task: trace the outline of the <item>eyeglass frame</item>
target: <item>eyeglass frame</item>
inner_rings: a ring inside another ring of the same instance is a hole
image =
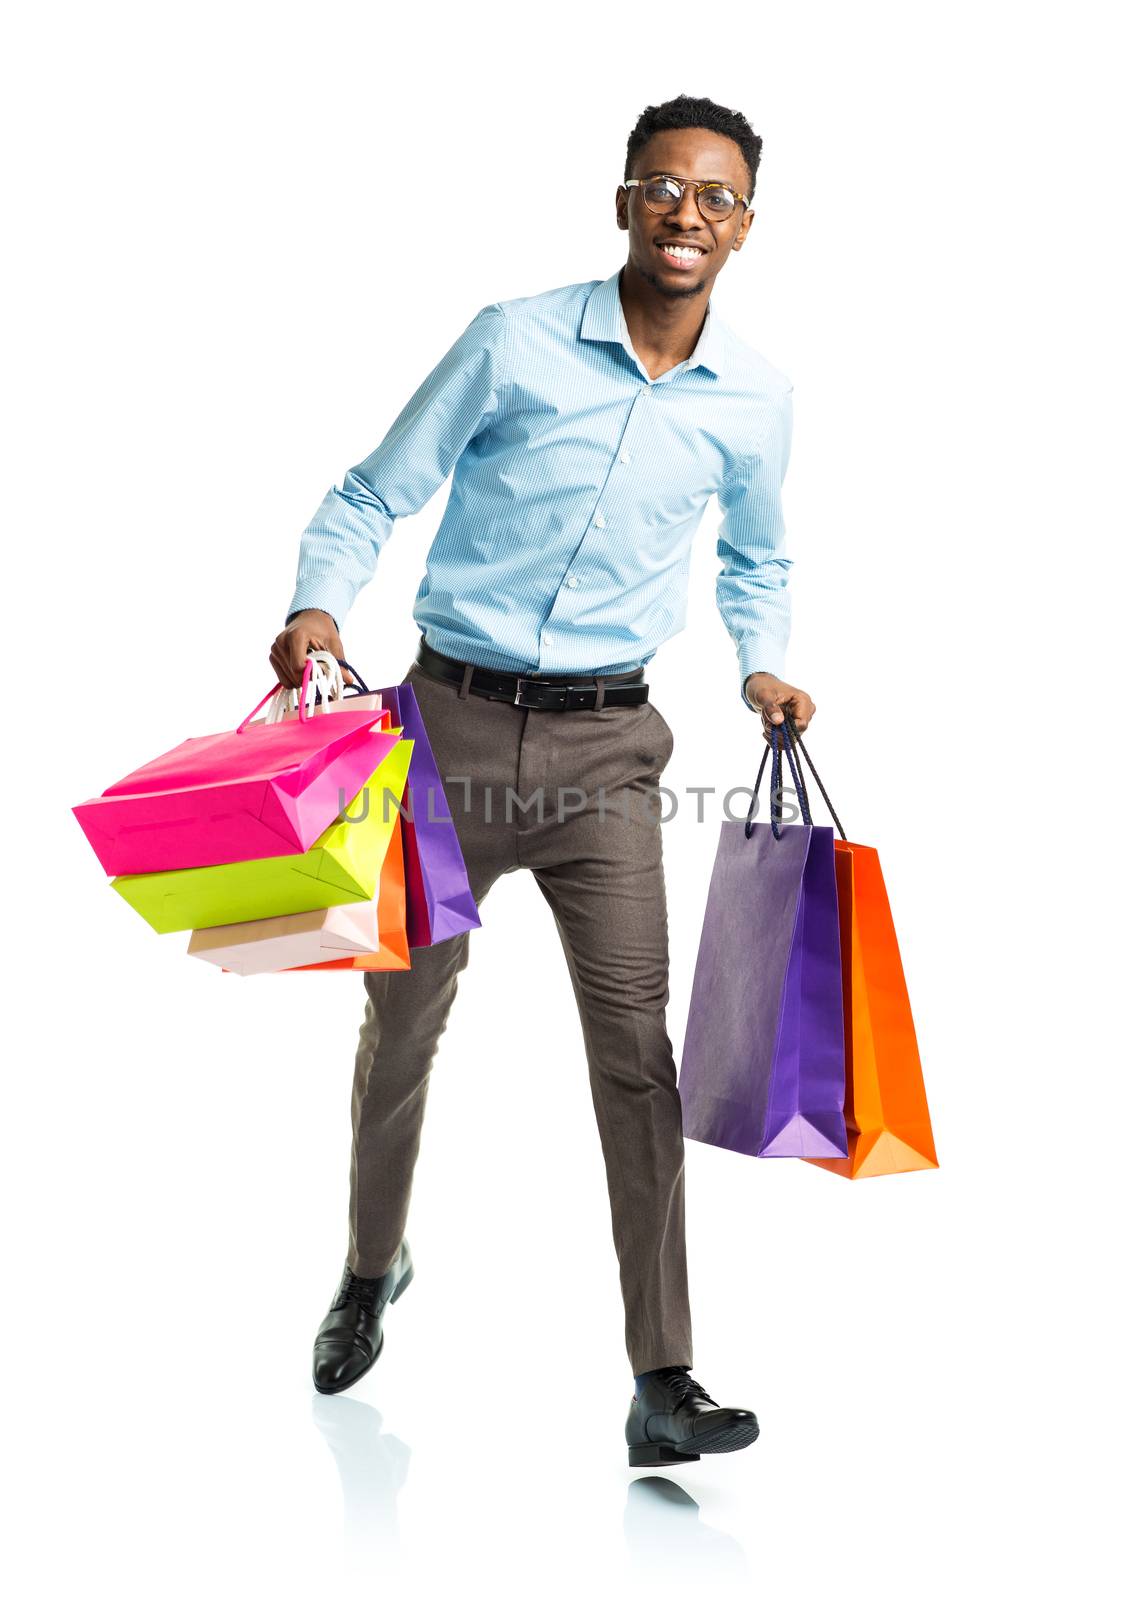
[[[699,197],[705,188],[722,188],[733,194],[735,199],[740,201],[748,213],[750,209],[750,198],[735,190],[732,186],[715,179],[703,182],[667,173],[654,173],[645,178],[625,179],[622,186],[626,189],[638,187],[642,190],[643,186],[658,179],[668,179],[680,186],[680,192],[671,210],[677,210],[681,204],[687,187],[694,187],[696,206],[704,221],[723,221],[727,218],[709,218],[702,210]],[[649,205],[648,210],[657,215],[669,214],[655,211]]]

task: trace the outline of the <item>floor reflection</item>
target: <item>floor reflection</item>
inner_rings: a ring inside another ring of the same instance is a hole
[[[406,1480],[411,1451],[400,1438],[382,1432],[382,1417],[374,1407],[353,1398],[313,1395],[312,1415],[334,1458],[340,1478],[343,1498],[345,1547],[348,1553],[366,1555],[379,1553],[385,1557],[399,1550],[397,1497]]]
[[[624,1534],[635,1573],[642,1577],[714,1585],[721,1581],[745,1586],[751,1582],[751,1573],[743,1547],[730,1535],[701,1521],[699,1505],[680,1483],[656,1474],[633,1479],[629,1485],[624,1516]]]

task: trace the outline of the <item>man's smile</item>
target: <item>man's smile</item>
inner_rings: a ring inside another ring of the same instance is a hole
[[[674,240],[656,241],[656,247],[666,260],[677,268],[684,270],[692,267],[699,261],[703,259],[706,252],[702,247],[689,243],[684,243]]]

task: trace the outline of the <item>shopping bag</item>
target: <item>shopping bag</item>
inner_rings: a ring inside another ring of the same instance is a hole
[[[747,821],[723,821],[699,943],[678,1083],[685,1137],[752,1156],[783,1157],[847,1154],[844,1114],[844,1025],[832,828],[781,826],[779,751],[774,739],[772,824],[754,823],[760,773]]]
[[[186,953],[243,975],[282,971],[318,961],[379,949],[378,902],[374,900],[276,917],[271,917],[193,930]]]
[[[355,668],[326,652],[310,652],[320,677],[317,710],[331,712],[353,706],[388,709],[395,724],[403,727],[405,737],[413,740],[413,752],[404,802],[403,825],[409,945],[414,948],[430,945],[481,925],[449,805],[413,687],[406,683],[371,692]],[[351,672],[359,692],[347,696],[340,668]],[[281,712],[288,719],[297,714],[291,706]]]
[[[413,756],[409,773],[404,818],[404,851],[409,894],[407,903],[409,944],[414,947],[432,945],[482,925],[443,784],[413,686],[403,683],[378,690],[383,705],[391,709],[393,720],[404,728],[404,736],[413,741]]]
[[[206,928],[224,924],[297,913],[373,898],[393,832],[411,755],[411,741],[402,739],[398,728],[392,730],[392,746],[349,807],[304,854],[276,856],[174,871],[120,876],[111,880],[113,888],[159,932]],[[310,719],[329,724],[343,718]]]
[[[392,838],[382,866],[377,904],[379,931],[379,945],[377,951],[315,963],[291,970],[407,970],[411,964],[406,925],[405,879],[403,846],[404,818],[402,813],[397,815]]]
[[[871,847],[836,839],[835,848],[846,1017],[846,1115],[849,1148],[845,1158],[818,1159],[814,1163],[851,1179],[938,1167],[916,1035],[894,924],[877,851]]]
[[[189,739],[110,786],[102,795],[71,808],[107,874],[133,874],[197,868],[307,852],[340,812],[343,798],[349,803],[399,739],[386,710],[351,709],[331,718],[310,716],[306,698],[313,665],[307,661],[298,713],[291,721],[252,722],[254,715],[278,692],[273,689],[234,731]]]

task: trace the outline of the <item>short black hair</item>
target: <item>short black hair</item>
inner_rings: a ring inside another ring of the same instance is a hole
[[[630,177],[636,157],[653,136],[663,131],[691,128],[703,128],[729,138],[738,145],[749,173],[749,196],[753,196],[763,141],[740,112],[722,106],[707,98],[680,95],[675,98],[654,106],[647,106],[639,117],[628,139],[624,178]]]

